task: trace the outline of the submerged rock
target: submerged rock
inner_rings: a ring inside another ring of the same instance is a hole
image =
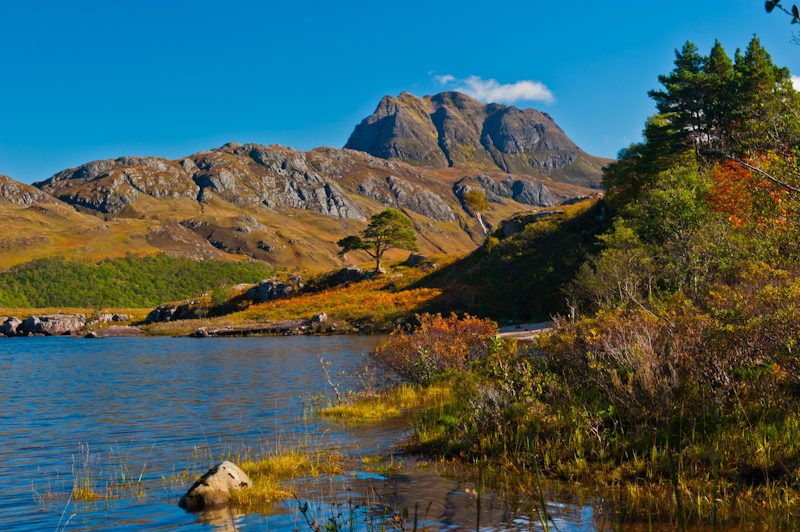
[[[179,502],[179,506],[189,511],[197,511],[222,506],[228,503],[234,491],[252,486],[252,482],[247,475],[237,466],[231,462],[225,461],[212,468],[196,481]]]

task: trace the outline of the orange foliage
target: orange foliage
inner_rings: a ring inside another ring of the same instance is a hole
[[[465,369],[474,361],[485,355],[491,338],[498,333],[496,324],[492,320],[478,318],[467,315],[460,319],[454,314],[448,317],[438,315],[424,314],[418,316],[419,326],[411,332],[400,329],[394,331],[388,341],[376,349],[372,354],[374,359],[399,376],[412,382],[427,383],[437,375],[449,370]]]
[[[725,215],[730,223],[737,228],[757,227],[768,228],[779,228],[787,225],[789,214],[788,191],[758,173],[735,161],[728,161],[717,166],[712,174],[713,184],[708,198],[713,209]],[[764,154],[748,163],[763,168],[768,168],[774,163],[773,156]]]

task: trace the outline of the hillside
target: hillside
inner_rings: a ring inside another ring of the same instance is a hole
[[[413,220],[423,254],[466,254],[484,241],[483,233],[474,216],[463,205],[463,194],[472,188],[484,191],[490,206],[482,215],[491,227],[515,213],[550,207],[595,194],[601,160],[582,153],[547,116],[537,111],[481,104],[459,93],[442,93],[429,101],[442,102],[439,113],[450,117],[442,123],[454,139],[467,134],[455,126],[474,114],[471,124],[493,119],[510,137],[492,136],[509,163],[502,169],[483,158],[475,164],[453,164],[420,165],[424,158],[407,162],[395,157],[386,158],[357,150],[323,147],[304,152],[283,146],[233,143],[177,159],[126,156],[92,162],[64,170],[30,187],[4,176],[0,180],[0,214],[6,222],[6,232],[0,238],[0,270],[37,259],[54,257],[93,260],[162,254],[197,260],[259,260],[279,268],[323,270],[343,265],[336,243],[342,236],[362,230],[369,216],[387,207],[399,208]],[[391,138],[401,145],[413,145],[420,132],[413,128],[395,128]],[[358,262],[367,258],[356,251],[347,260]],[[397,101],[424,102],[404,93]],[[526,148],[512,157],[512,143]],[[357,127],[350,144],[372,116]],[[451,157],[458,151],[447,136]],[[401,123],[407,111],[398,106]]]
[[[366,152],[379,157],[402,161],[424,167],[438,168],[449,167],[490,170],[537,176],[547,175],[563,181],[591,187],[599,187],[601,168],[610,161],[589,155],[578,147],[563,131],[548,114],[534,109],[525,109],[492,103],[484,104],[460,92],[446,92],[421,98],[404,91],[399,97],[385,96],[372,114],[356,126],[345,147]]]

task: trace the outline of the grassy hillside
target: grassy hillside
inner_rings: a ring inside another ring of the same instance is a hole
[[[0,307],[139,307],[153,307],[165,301],[189,298],[228,284],[255,282],[274,272],[268,264],[252,261],[240,261],[236,262],[215,260],[201,262],[162,255],[142,257],[131,256],[94,262],[56,258],[41,259],[15,266],[8,271],[0,273]]]
[[[427,310],[446,313],[452,311],[464,312],[497,320],[538,321],[549,319],[553,314],[567,311],[567,301],[562,289],[573,278],[590,251],[597,246],[596,236],[605,228],[600,219],[602,207],[593,201],[559,208],[562,213],[546,216],[526,224],[520,232],[504,237],[502,225],[482,246],[460,261],[455,262],[420,281],[419,286],[442,289],[441,295],[431,301]]]

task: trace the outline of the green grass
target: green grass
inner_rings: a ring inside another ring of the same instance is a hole
[[[433,407],[451,400],[452,394],[450,386],[437,384],[428,386],[408,385],[397,386],[377,395],[356,395],[343,403],[322,409],[319,413],[324,417],[341,421],[347,423],[368,423],[398,417],[404,413]]]
[[[0,273],[0,307],[13,308],[73,307],[94,308],[120,307],[133,308],[153,307],[163,302],[194,297],[225,285],[258,281],[273,273],[273,269],[265,263],[250,261],[196,261],[164,255],[142,257],[127,257],[94,262],[54,258],[38,260],[15,266],[8,271]]]

